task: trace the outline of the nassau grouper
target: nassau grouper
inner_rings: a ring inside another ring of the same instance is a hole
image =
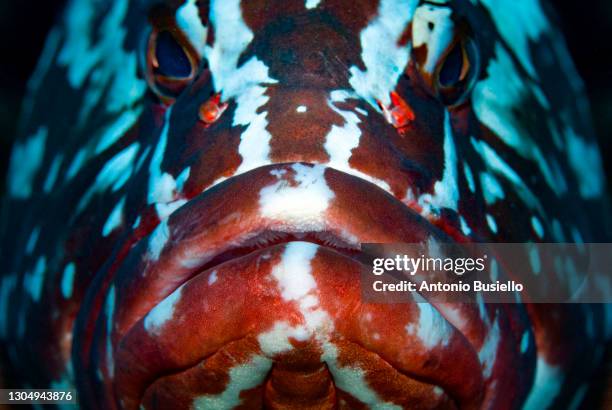
[[[605,305],[467,304],[416,303],[374,304],[360,300],[360,243],[483,242],[600,242],[608,239],[605,182],[581,83],[548,6],[537,0],[295,0],[72,0],[49,36],[25,98],[20,134],[12,152],[3,211],[0,332],[16,386],[77,389],[81,407],[94,409],[235,408],[516,409],[563,408],[581,403],[612,330],[612,310]]]

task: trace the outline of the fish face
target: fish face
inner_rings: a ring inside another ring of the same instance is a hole
[[[560,37],[539,2],[357,1],[284,2],[242,1],[94,2],[75,0],[69,4],[64,20],[51,33],[24,109],[24,138],[17,143],[11,161],[2,250],[10,269],[2,282],[3,335],[18,373],[30,386],[76,387],[83,406],[106,408],[168,407],[225,408],[244,407],[383,408],[542,408],[574,398],[602,353],[607,325],[605,307],[426,303],[372,305],[360,299],[361,243],[595,241],[607,235],[598,218],[606,209],[600,158],[592,136],[581,86]],[[585,342],[590,360],[575,354]]]

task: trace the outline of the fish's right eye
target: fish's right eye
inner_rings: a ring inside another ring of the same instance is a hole
[[[469,37],[465,37],[460,39],[450,47],[437,66],[434,77],[435,82],[434,87],[438,96],[443,103],[450,106],[460,104],[468,95],[474,85],[478,71],[478,54],[473,40]]]

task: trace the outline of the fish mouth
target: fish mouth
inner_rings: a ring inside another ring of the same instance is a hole
[[[368,181],[321,165],[291,163],[266,166],[232,178],[208,190],[178,210],[146,239],[137,245],[122,264],[115,279],[118,306],[113,315],[115,344],[113,385],[117,396],[126,408],[150,407],[157,403],[194,405],[196,399],[211,405],[217,400],[234,400],[252,407],[286,407],[311,400],[312,408],[337,408],[340,402],[370,405],[421,403],[423,408],[475,408],[482,399],[483,383],[478,354],[463,334],[449,323],[427,336],[429,324],[424,322],[420,304],[368,304],[361,300],[360,277],[364,267],[360,243],[422,243],[431,238],[447,242],[452,239],[396,198]],[[232,379],[243,373],[250,382],[243,385]],[[437,316],[441,327],[445,319],[432,307],[430,317]],[[227,398],[237,391],[238,397]]]

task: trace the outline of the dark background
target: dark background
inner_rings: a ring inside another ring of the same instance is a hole
[[[0,1],[0,177],[0,192],[4,192],[5,176],[12,142],[15,136],[17,122],[26,83],[32,72],[40,54],[48,31],[60,12],[66,0],[47,0],[34,2],[13,0],[9,1]],[[612,0],[569,1],[553,0],[552,4],[557,9],[559,21],[565,34],[567,42],[577,68],[585,82],[592,109],[592,115],[602,151],[609,187],[612,179],[612,82]]]

